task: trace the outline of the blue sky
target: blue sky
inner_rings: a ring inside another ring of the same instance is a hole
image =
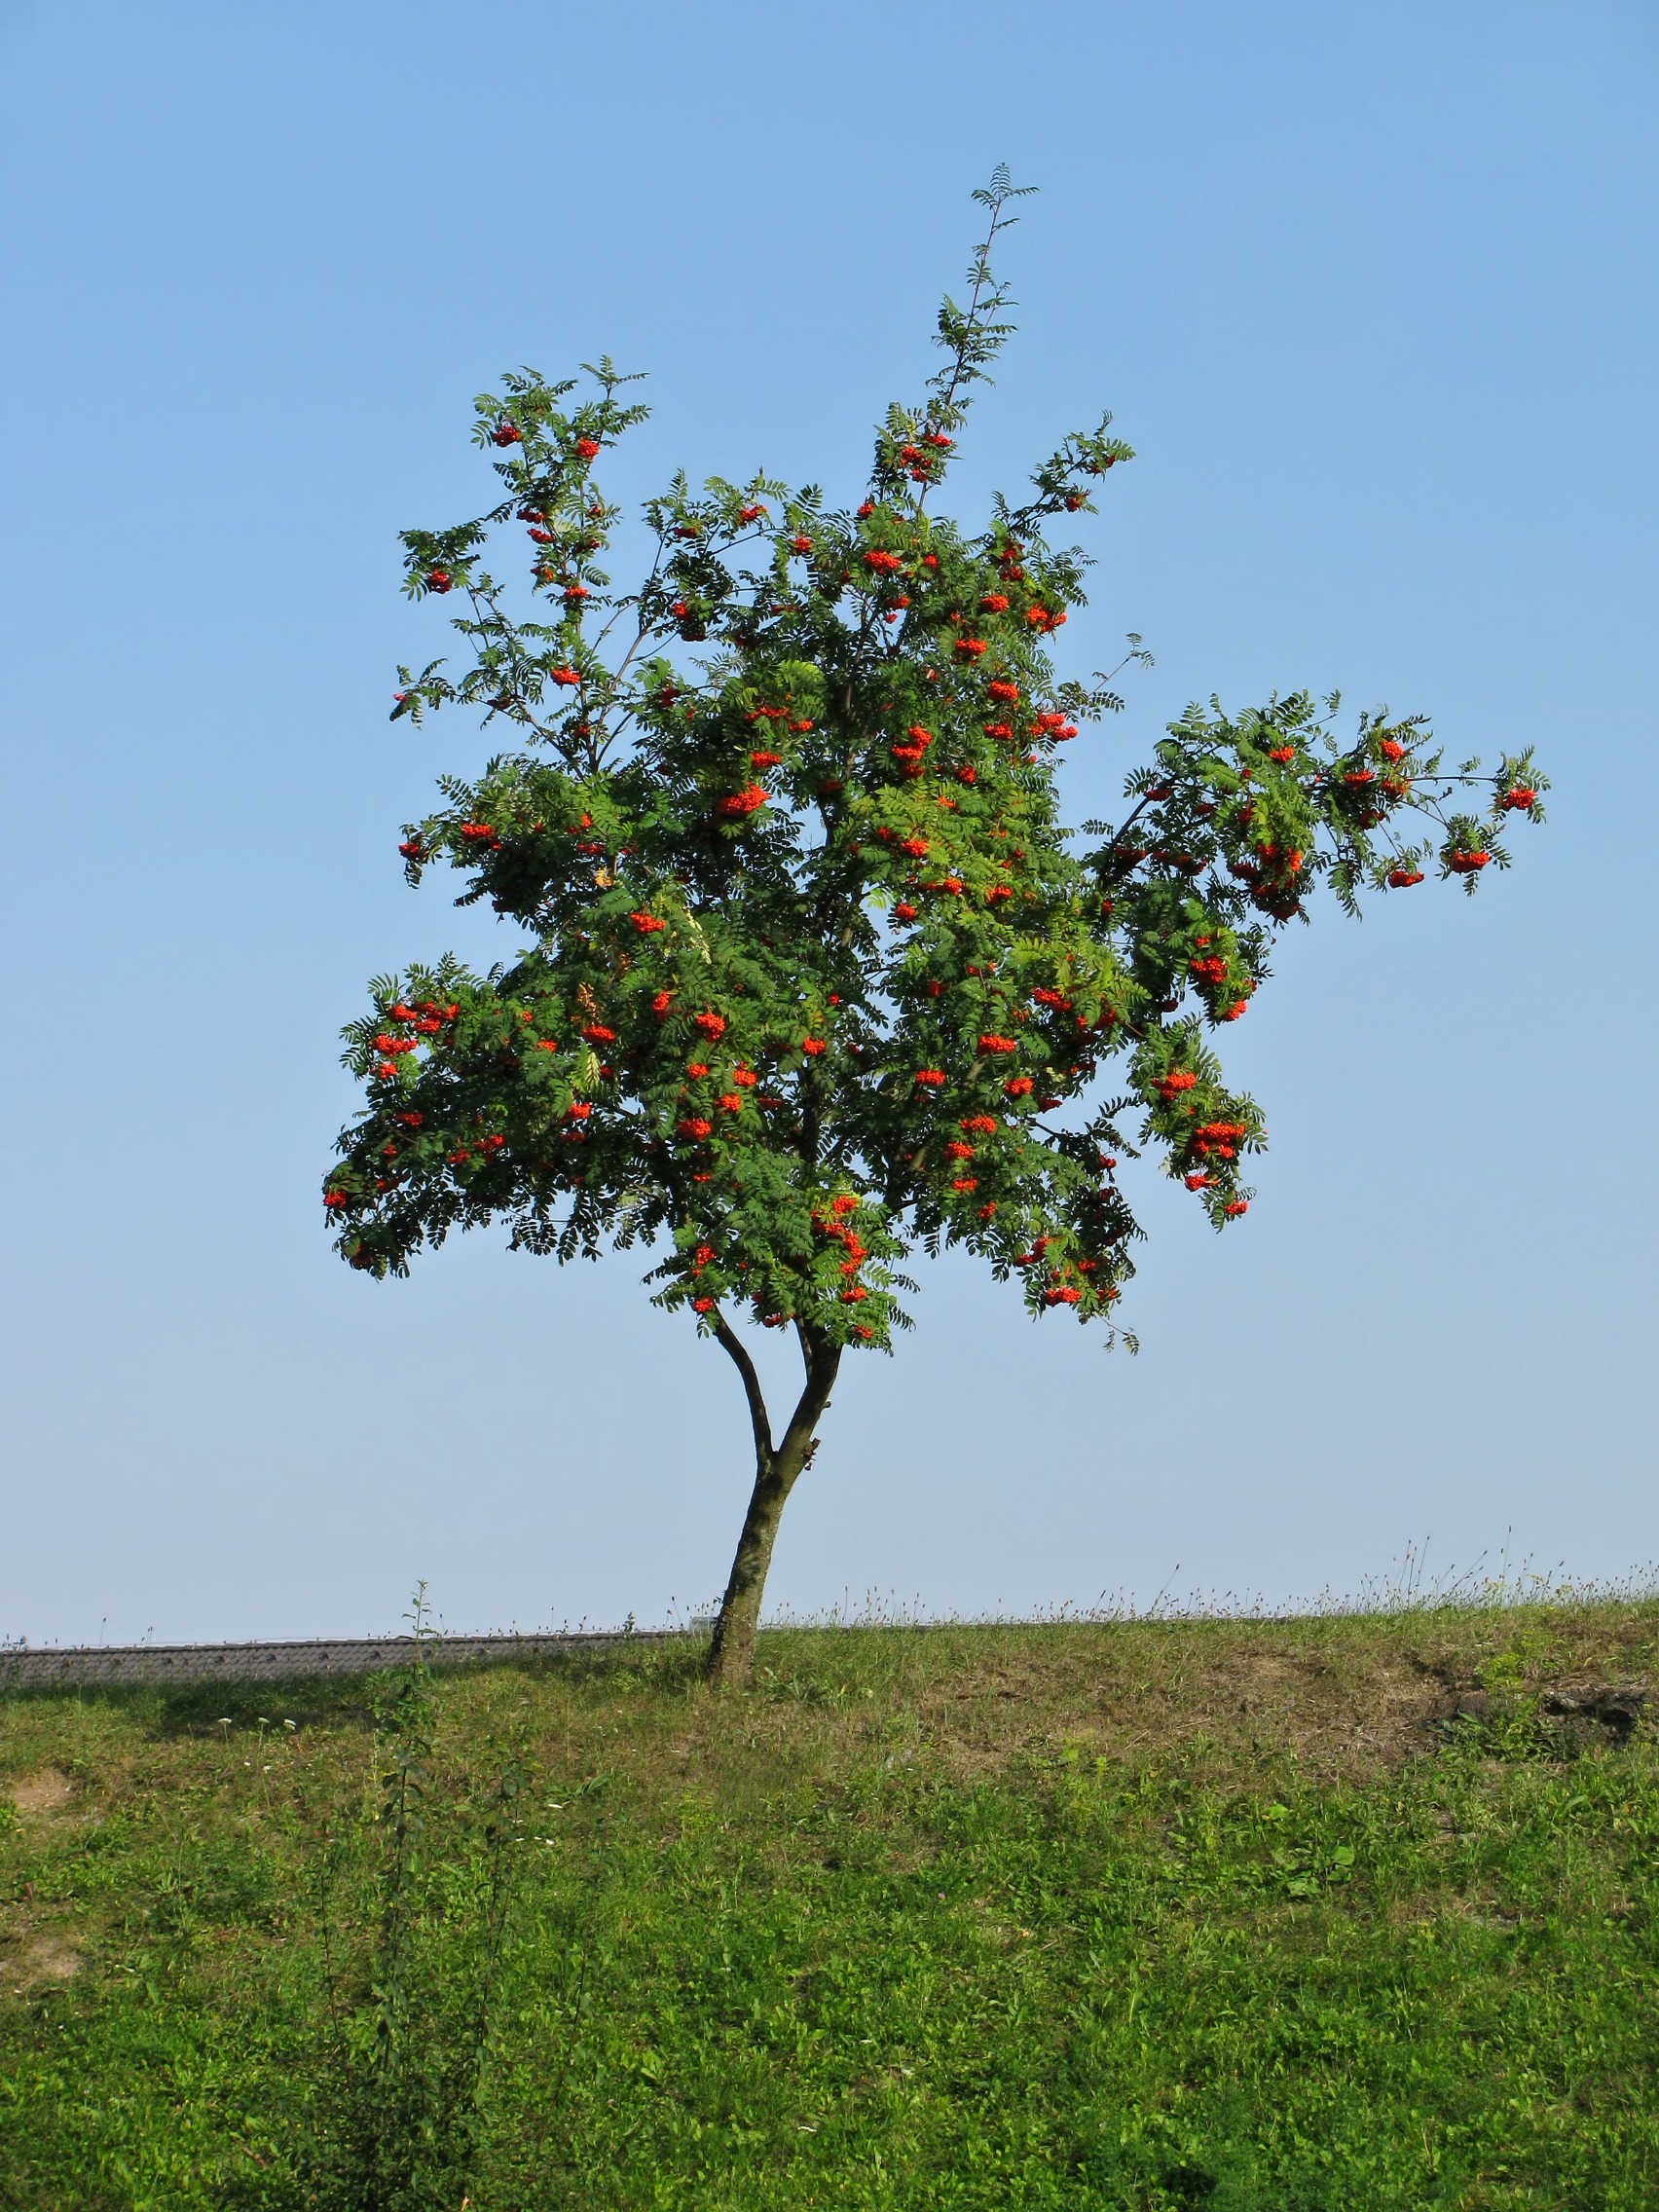
[[[399,599],[396,529],[471,510],[482,466],[466,442],[472,395],[520,361],[555,374],[603,350],[648,375],[653,415],[612,482],[637,498],[675,467],[860,485],[874,419],[929,373],[931,319],[974,235],[969,192],[1000,159],[1040,188],[1005,254],[1021,324],[951,479],[964,511],[1105,403],[1142,457],[1107,486],[1089,609],[1066,634],[1080,669],[1108,664],[1130,628],[1157,653],[1121,718],[1067,765],[1082,820],[1192,696],[1243,704],[1299,683],[1431,714],[1456,755],[1537,740],[1554,779],[1550,824],[1474,902],[1434,887],[1294,937],[1228,1051],[1272,1130],[1249,1221],[1218,1241],[1175,1190],[1140,1180],[1151,1242],[1131,1295],[1138,1361],[1022,1311],[966,1264],[932,1269],[900,1359],[853,1361],[783,1532],[770,1596],[800,1610],[874,1595],[965,1612],[1192,1592],[1283,1600],[1385,1576],[1408,1543],[1608,1577],[1659,1555],[1653,1485],[1653,945],[1656,213],[1658,18],[1633,4],[881,6],[114,7],[12,3],[0,16],[0,440],[8,1016],[0,1103],[9,1174],[0,1331],[6,1439],[0,1632],[33,1641],[348,1633],[388,1626],[421,1574],[451,1626],[665,1617],[719,1594],[747,1489],[742,1399],[720,1353],[647,1306],[631,1259],[562,1273],[477,1235],[383,1286],[342,1269],[323,1235],[317,1180],[351,1099],[336,1038],[373,973],[450,944],[486,962],[511,943],[401,878],[394,840],[442,771],[482,758],[461,719],[387,726],[393,664],[443,650],[440,615]]]

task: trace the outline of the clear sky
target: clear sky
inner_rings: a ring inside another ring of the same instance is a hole
[[[961,276],[977,217],[967,196],[1000,159],[1040,188],[1005,254],[1021,323],[951,483],[964,509],[1106,403],[1142,458],[1107,484],[1089,608],[1065,635],[1083,671],[1137,629],[1158,657],[1122,717],[1066,765],[1081,821],[1191,696],[1242,705],[1299,683],[1431,714],[1456,755],[1537,740],[1555,780],[1550,821],[1473,903],[1435,885],[1294,936],[1227,1051],[1272,1129],[1249,1219],[1218,1240],[1178,1190],[1139,1178],[1152,1241],[1129,1298],[1141,1357],[1115,1356],[959,1264],[931,1269],[900,1359],[849,1361],[818,1458],[787,1516],[770,1596],[800,1610],[872,1593],[943,1612],[1209,1593],[1280,1600],[1358,1587],[1428,1538],[1430,1567],[1488,1555],[1607,1577],[1656,1556],[1653,1333],[1655,374],[1659,17],[1640,0],[874,5],[10,5],[0,8],[0,474],[7,985],[0,1632],[36,1641],[355,1633],[391,1625],[420,1574],[452,1627],[665,1617],[719,1595],[747,1488],[744,1405],[722,1354],[648,1306],[631,1257],[563,1273],[478,1234],[377,1286],[331,1255],[318,1181],[353,1094],[336,1055],[368,976],[450,944],[484,962],[516,942],[400,878],[397,828],[482,750],[461,718],[387,726],[393,664],[444,650],[441,613],[399,599],[398,527],[454,520],[480,500],[470,399],[521,361],[555,374],[603,350],[648,374],[654,416],[613,484],[638,497],[671,471],[772,472],[856,494],[884,403],[920,387],[939,292]]]

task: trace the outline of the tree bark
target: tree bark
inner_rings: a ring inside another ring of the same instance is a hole
[[[719,1689],[748,1686],[753,1677],[756,1639],[762,1594],[784,1507],[793,1485],[812,1456],[816,1428],[828,1405],[839,1363],[840,1347],[798,1330],[806,1372],[803,1389],[782,1439],[774,1444],[758,1378],[747,1351],[722,1316],[717,1320],[717,1337],[738,1369],[748,1397],[755,1439],[756,1479],[714,1634],[707,1668],[707,1680]]]

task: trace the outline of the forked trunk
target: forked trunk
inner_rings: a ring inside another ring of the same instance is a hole
[[[747,1686],[753,1676],[756,1639],[763,1590],[784,1507],[796,1479],[812,1457],[816,1427],[827,1407],[839,1363],[839,1348],[799,1331],[807,1374],[802,1393],[782,1439],[774,1446],[758,1378],[746,1350],[722,1318],[717,1324],[717,1335],[741,1374],[750,1405],[756,1451],[756,1479],[722,1603],[717,1619],[707,1668],[709,1682],[720,1688]]]

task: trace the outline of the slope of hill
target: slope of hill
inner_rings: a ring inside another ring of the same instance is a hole
[[[1659,1761],[1643,1705],[1659,1656],[1659,1604],[1634,1602],[1253,1622],[771,1631],[753,1696],[711,1700],[684,1644],[528,1661],[441,1677],[418,1931],[427,1988],[464,1987],[497,1822],[511,1894],[469,2193],[475,2212],[569,2207],[1358,2207],[1645,2208],[1659,2202]],[[377,1685],[361,1682],[13,1693],[0,1714],[0,2202],[22,2211],[299,2205],[302,2149],[335,2061],[327,2017],[360,1994],[374,1930]]]

